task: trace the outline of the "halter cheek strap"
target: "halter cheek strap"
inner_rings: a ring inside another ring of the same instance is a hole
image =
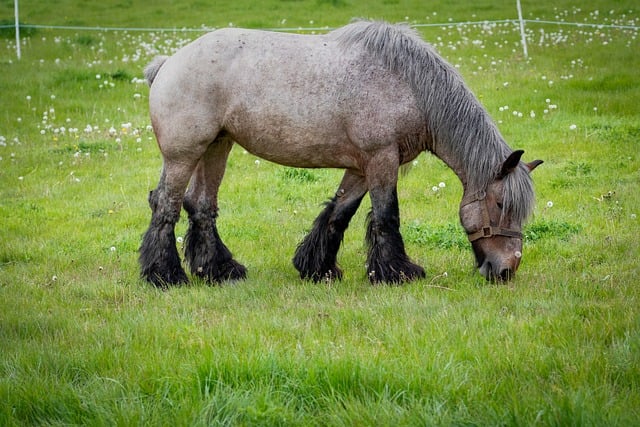
[[[496,236],[502,236],[522,239],[522,233],[517,230],[501,227],[495,227],[491,225],[488,210],[486,199],[486,191],[481,191],[464,198],[463,199],[461,205],[463,207],[472,203],[479,202],[481,211],[483,225],[480,229],[474,232],[468,233],[467,232],[470,243],[480,239]]]

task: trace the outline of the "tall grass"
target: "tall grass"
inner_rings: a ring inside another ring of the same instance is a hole
[[[506,286],[487,283],[474,271],[472,254],[456,219],[462,188],[451,171],[435,157],[423,155],[404,174],[399,185],[403,233],[409,254],[427,269],[427,279],[399,287],[370,285],[365,277],[363,233],[368,199],[354,218],[339,255],[345,280],[316,285],[299,280],[289,258],[340,179],[340,171],[286,169],[233,149],[220,197],[220,232],[236,257],[250,268],[247,281],[213,287],[199,281],[163,293],[138,280],[137,249],[150,216],[146,195],[157,183],[161,161],[150,129],[141,69],[155,53],[169,53],[198,35],[194,33],[98,32],[38,30],[23,40],[23,60],[16,61],[10,36],[0,44],[0,348],[0,425],[529,425],[636,425],[640,420],[640,317],[638,307],[639,185],[640,86],[637,30],[528,24],[529,60],[522,57],[517,30],[511,23],[420,28],[426,38],[457,67],[496,121],[512,147],[526,149],[525,160],[543,158],[546,163],[534,172],[538,201],[534,218],[526,227],[523,264],[515,281]],[[24,23],[182,27],[242,25],[266,27],[343,25],[355,15],[424,22],[462,21],[514,17],[512,2],[421,2],[389,1],[370,4],[310,0],[244,4],[102,2],[78,8],[75,2],[21,4]],[[609,24],[637,24],[639,17],[632,2],[578,4],[563,2],[523,4],[528,18]],[[9,3],[0,5],[0,17],[11,16]],[[184,236],[187,221],[181,219],[176,234]]]

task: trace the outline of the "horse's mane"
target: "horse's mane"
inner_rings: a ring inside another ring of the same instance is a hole
[[[405,25],[392,25],[384,22],[370,21],[358,21],[330,33],[345,47],[359,44],[391,70],[402,75],[412,88],[425,118],[428,132],[432,139],[429,149],[437,155],[444,150],[461,161],[470,191],[482,191],[495,179],[502,164],[512,151],[506,143],[489,115],[465,84],[457,70],[448,63],[427,43],[421,39],[417,32]],[[532,212],[534,200],[532,183],[525,165],[520,163],[519,167],[505,179],[504,210],[510,209],[517,220],[523,221]]]

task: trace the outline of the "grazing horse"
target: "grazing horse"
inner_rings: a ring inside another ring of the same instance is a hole
[[[150,118],[164,162],[158,187],[148,195],[153,216],[140,248],[141,275],[159,288],[188,282],[176,248],[174,229],[183,205],[190,218],[185,241],[185,257],[193,274],[213,283],[246,278],[246,268],[236,261],[217,233],[218,193],[231,147],[235,142],[254,155],[282,165],[306,168],[338,168],[346,170],[334,197],[328,202],[297,249],[293,261],[303,280],[341,279],[342,273],[335,260],[347,226],[368,191],[372,205],[366,232],[368,246],[367,275],[371,282],[399,283],[425,277],[425,270],[411,261],[406,253],[400,230],[397,184],[399,167],[427,150],[443,160],[460,178],[464,191],[459,214],[474,252],[479,270],[488,280],[510,280],[519,266],[522,248],[522,223],[533,209],[534,195],[530,173],[541,161],[521,163],[522,151],[511,151],[489,116],[454,69],[410,28],[379,22],[359,21],[324,35],[300,35],[240,29],[222,29],[204,35],[169,57],[156,57],[144,70],[149,87]]]

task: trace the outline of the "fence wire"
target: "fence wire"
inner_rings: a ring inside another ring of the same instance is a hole
[[[525,24],[573,26],[581,28],[615,29],[639,31],[640,26],[629,25],[586,23],[532,19],[505,19],[503,20],[494,20],[436,23],[413,23],[408,26],[415,28],[424,28],[478,26],[498,24],[506,24],[520,25],[521,40],[524,56],[528,57],[527,43],[525,33]],[[145,32],[168,33],[206,33],[222,27],[174,28],[158,27],[154,28],[132,27],[106,27],[96,26],[92,27],[78,26],[66,26],[32,24],[0,25],[0,29],[15,28],[16,34],[16,53],[19,61],[21,57],[19,29],[36,29],[59,30],[86,31],[117,32]],[[256,28],[262,30],[284,32],[329,32],[337,27],[300,27],[278,28]]]
[[[157,27],[136,27],[68,26],[33,24],[20,24],[21,29],[73,30],[76,31],[101,31],[106,32],[111,31],[118,32],[208,32],[222,27],[179,28]],[[640,30],[640,26],[632,25],[626,25],[572,22],[530,19],[524,19],[523,22],[527,24],[539,24],[583,27],[605,29],[617,29]],[[414,28],[433,27],[444,27],[475,26],[491,24],[499,24],[510,23],[517,24],[521,21],[517,19],[505,19],[503,20],[465,21],[461,22],[435,23],[417,23],[409,24],[409,26]],[[297,32],[331,31],[338,27],[325,27],[292,27],[284,28],[280,27],[264,28],[254,28],[267,31]],[[0,29],[15,28],[15,24],[8,24],[6,25],[0,25]]]

